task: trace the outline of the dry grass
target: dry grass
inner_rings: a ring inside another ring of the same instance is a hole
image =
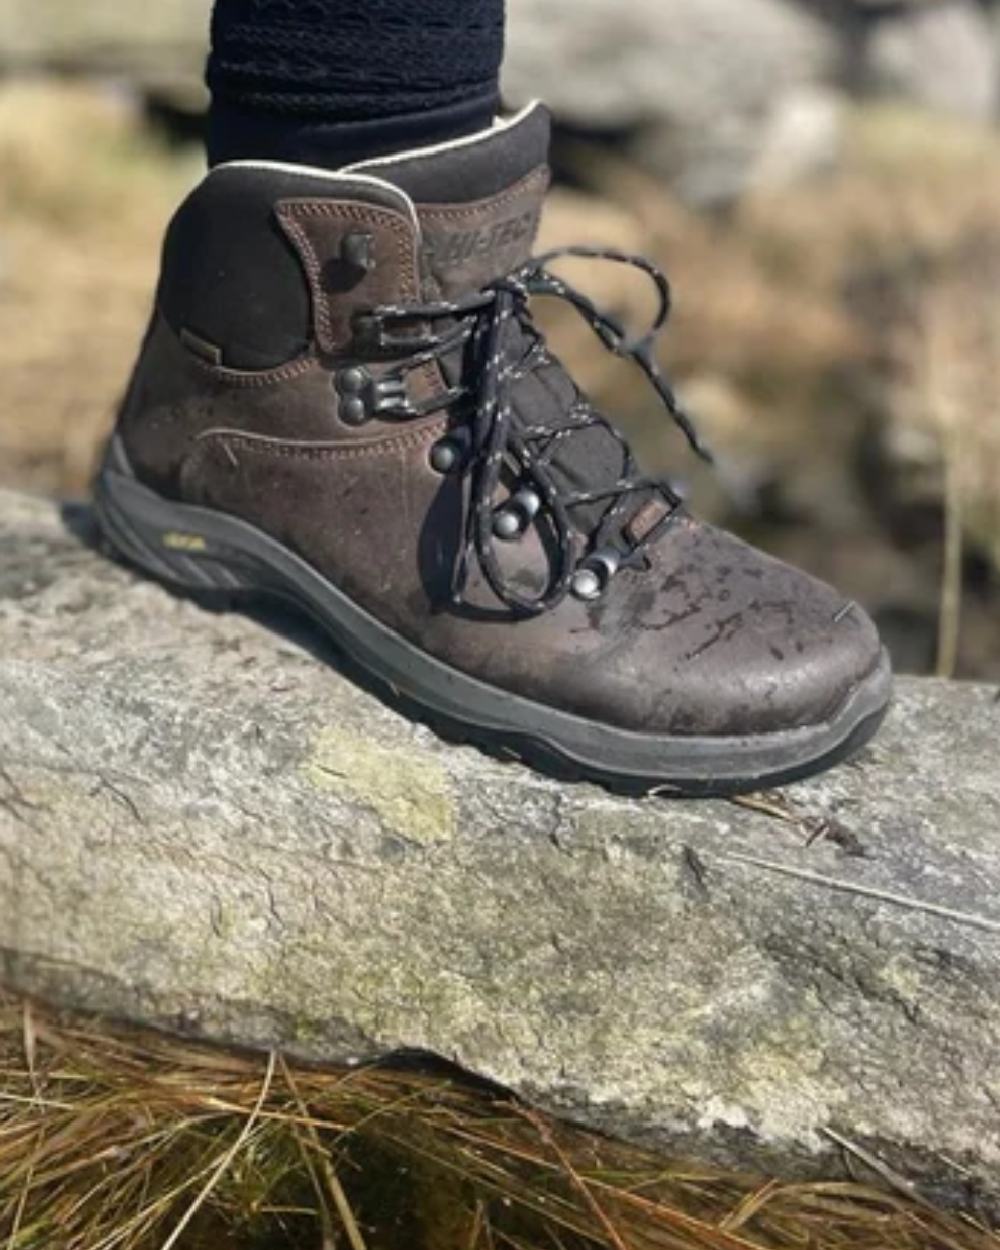
[[[348,1246],[353,1250],[824,1250],[998,1250],[1000,1240],[969,1220],[936,1212],[921,1202],[848,1180],[791,1186],[653,1157],[551,1122],[520,1105],[438,1075],[382,1069],[330,1072],[288,1067],[282,1060],[240,1056],[154,1035],[64,1017],[0,996],[0,1244],[7,1250],[296,1250]]]
[[[884,109],[858,118],[853,159],[845,176],[822,193],[806,191],[778,205],[767,205],[762,223],[759,206],[748,206],[752,230],[777,239],[811,266],[819,290],[826,289],[864,332],[864,367],[884,419],[883,440],[897,469],[922,479],[908,488],[933,504],[959,498],[970,542],[1000,568],[1000,413],[996,410],[1000,371],[1000,318],[995,297],[1000,265],[1000,140],[994,130],[983,131],[940,119]]]
[[[80,493],[89,481],[99,441],[103,438],[127,375],[150,303],[164,223],[193,174],[192,161],[171,159],[141,138],[123,99],[90,88],[39,84],[0,85],[0,482],[56,494]]]

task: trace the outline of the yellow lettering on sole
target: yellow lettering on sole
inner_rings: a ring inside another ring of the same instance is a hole
[[[207,550],[207,541],[201,536],[171,532],[163,536],[163,545],[169,549],[190,552],[203,552]]]

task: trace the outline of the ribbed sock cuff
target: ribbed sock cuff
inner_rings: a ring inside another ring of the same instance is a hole
[[[217,0],[213,21],[213,48],[206,77],[213,94],[209,149],[211,163],[242,158],[275,159],[334,166],[465,135],[488,126],[500,103],[498,82],[504,42],[504,0],[288,0]]]

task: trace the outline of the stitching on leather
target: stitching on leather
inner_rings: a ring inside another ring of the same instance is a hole
[[[512,188],[500,196],[487,198],[459,207],[449,207],[418,204],[418,213],[421,219],[442,220],[456,220],[475,216],[487,209],[500,208],[507,204],[524,196],[527,192],[535,190],[537,182],[539,190],[544,190],[548,184],[550,172],[547,166],[543,166],[527,175]]]
[[[379,224],[389,229],[395,237],[396,257],[404,292],[414,296],[418,294],[415,263],[407,220],[390,210],[338,201],[298,199],[285,199],[277,206],[276,215],[302,257],[312,292],[321,347],[333,349],[343,345],[334,336],[330,296],[324,291],[322,281],[322,266],[317,249],[301,224],[301,218],[341,221],[353,221]]]
[[[181,353],[184,363],[217,383],[236,388],[263,388],[299,378],[310,372],[321,364],[313,352],[281,365],[258,371],[240,371],[224,365],[215,366],[199,358],[185,347],[178,335],[161,310],[156,308],[157,325],[155,331],[169,336],[169,348]]]
[[[332,323],[328,304],[322,290],[322,271],[317,252],[308,236],[300,224],[290,213],[286,213],[284,205],[279,205],[277,212],[282,224],[291,238],[304,263],[313,298],[315,316],[321,344],[325,346],[333,342]]]
[[[202,434],[200,441],[202,447],[223,444],[231,448],[261,455],[290,459],[315,460],[350,460],[375,458],[401,450],[416,449],[437,440],[447,427],[447,419],[441,419],[419,431],[389,437],[377,442],[354,446],[347,444],[324,446],[298,445],[286,442],[266,442],[251,435],[233,434],[223,432]]]
[[[312,354],[295,362],[270,370],[247,374],[222,367],[216,368],[191,356],[194,365],[216,382],[236,388],[248,389],[265,387],[296,379],[310,372],[319,365],[318,359]]]

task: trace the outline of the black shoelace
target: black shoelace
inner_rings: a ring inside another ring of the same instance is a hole
[[[669,281],[659,268],[644,258],[606,249],[575,247],[555,250],[532,260],[479,293],[459,300],[380,306],[366,316],[382,351],[407,353],[400,366],[401,373],[465,348],[470,343],[478,365],[476,384],[457,386],[423,404],[401,407],[398,415],[416,418],[470,399],[472,407],[463,467],[472,476],[463,547],[453,578],[453,598],[462,603],[473,559],[477,562],[496,597],[518,615],[537,615],[558,605],[568,595],[581,568],[593,574],[587,585],[601,590],[618,569],[640,565],[646,551],[682,508],[682,501],[668,480],[640,475],[633,453],[623,435],[579,393],[563,424],[527,425],[516,416],[513,400],[514,383],[540,366],[554,362],[530,316],[529,304],[533,296],[553,296],[571,304],[612,354],[636,362],[695,453],[710,463],[712,458],[655,361],[655,341],[669,320],[672,303]],[[537,597],[523,596],[506,575],[497,554],[497,498],[506,464],[522,484],[517,496],[528,501],[528,520],[543,508],[553,531],[553,567],[548,587]],[[651,327],[640,338],[630,339],[620,321],[548,269],[550,262],[565,257],[599,259],[634,266],[649,276],[658,291],[659,306]],[[556,482],[550,463],[562,440],[599,425],[621,444],[625,475],[603,488],[571,492]],[[637,542],[625,539],[621,520],[630,500],[641,494],[657,495],[667,505],[662,520]],[[607,501],[610,505],[589,540],[589,554],[581,566],[581,539],[571,519],[573,510]],[[528,347],[517,360],[504,358],[510,324],[518,321]],[[442,333],[392,335],[388,328],[445,321],[453,323]]]

